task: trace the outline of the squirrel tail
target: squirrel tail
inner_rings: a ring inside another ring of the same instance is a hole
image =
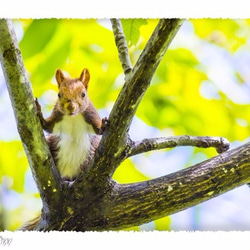
[[[24,231],[32,231],[36,229],[36,227],[38,224],[41,218],[41,215],[38,215],[38,216],[31,220],[27,222],[17,230]]]

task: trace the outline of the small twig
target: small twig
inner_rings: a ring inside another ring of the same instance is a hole
[[[216,148],[217,152],[220,153],[227,151],[229,149],[230,145],[229,141],[227,139],[220,137],[211,137],[205,136],[207,137],[189,136],[185,135],[183,136],[163,137],[159,138],[145,139],[139,142],[132,142],[131,144],[132,146],[130,151],[127,157],[130,157],[134,155],[150,151],[163,149],[166,148],[173,148],[179,146],[190,146],[204,148],[212,147]]]
[[[125,75],[125,80],[126,78],[126,76],[130,73],[132,69],[132,65],[130,60],[128,48],[125,36],[123,30],[121,22],[119,19],[111,19],[112,26],[116,44],[118,50],[119,56],[120,62],[121,60],[123,70]]]

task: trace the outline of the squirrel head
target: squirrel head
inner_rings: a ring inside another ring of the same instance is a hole
[[[90,79],[90,75],[88,70],[84,68],[79,78],[72,79],[68,77],[66,77],[62,71],[63,70],[58,69],[56,72],[56,78],[58,85],[59,90],[58,95],[58,108],[63,114],[72,116],[84,112],[88,106],[89,102],[89,100],[87,92],[88,84]]]

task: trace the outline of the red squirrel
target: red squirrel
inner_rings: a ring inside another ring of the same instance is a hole
[[[41,107],[37,99],[35,101],[37,108],[37,113],[42,125],[43,129],[48,132],[47,142],[56,165],[62,178],[71,181],[77,177],[80,171],[85,169],[84,168],[89,164],[100,141],[100,139],[108,122],[107,118],[101,119],[88,96],[87,92],[90,75],[87,69],[84,68],[79,78],[72,79],[65,76],[59,68],[56,73],[56,79],[59,89],[58,98],[51,115],[46,119],[44,119],[41,111]],[[20,228],[20,230],[33,230],[40,219],[40,215],[31,221],[30,221]]]
[[[79,78],[72,79],[65,76],[61,69],[56,70],[56,79],[59,91],[58,94],[58,98],[51,115],[46,119],[43,118],[40,105],[36,99],[36,104],[39,118],[41,122],[43,129],[51,134],[47,138],[47,142],[56,165],[62,178],[69,180],[73,180],[79,174],[80,170],[84,169],[90,161],[93,156],[94,152],[98,145],[100,140],[100,136],[97,136],[103,134],[107,118],[101,119],[88,96],[87,90],[90,77],[89,71],[86,69],[83,70]]]

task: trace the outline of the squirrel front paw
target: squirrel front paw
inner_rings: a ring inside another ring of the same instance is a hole
[[[41,105],[39,103],[37,98],[35,98],[35,102],[37,110],[37,115],[39,118],[42,125],[43,127],[45,122],[45,121],[43,117],[41,109]]]
[[[100,134],[104,134],[102,133],[106,130],[104,129],[107,129],[108,125],[109,127],[110,122],[107,117],[106,117],[102,119],[102,124],[100,130]]]
[[[38,101],[38,100],[37,96],[34,101],[35,101],[36,106],[37,110],[37,113],[41,113],[41,106]]]

